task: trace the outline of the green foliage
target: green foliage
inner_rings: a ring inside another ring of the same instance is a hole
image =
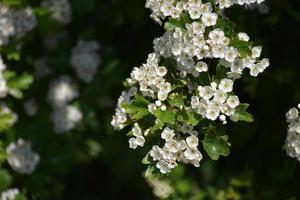
[[[230,152],[230,143],[226,140],[228,140],[228,135],[225,135],[221,133],[215,128],[210,128],[205,136],[204,140],[202,141],[204,150],[205,150],[212,160],[218,160],[220,156],[228,156]]]
[[[15,72],[11,71],[5,71],[4,76],[7,82],[7,83],[9,90],[9,94],[19,99],[23,98],[23,94],[22,90],[29,88],[33,81],[33,77],[30,75],[26,73],[21,74],[23,75],[17,76],[17,74]]]
[[[249,104],[240,104],[236,109],[235,113],[229,118],[234,122],[242,121],[249,122],[253,122],[254,120],[252,114],[251,114],[247,112],[247,108],[249,107]]]
[[[132,103],[130,104],[123,104],[122,107],[124,107],[126,109],[126,113],[130,114],[132,117],[132,119],[137,120],[141,119],[146,116],[150,114],[148,110],[148,105],[150,102],[143,97],[139,95],[136,95],[136,96]]]
[[[0,169],[0,191],[2,191],[9,187],[11,184],[13,180],[12,176],[5,170],[4,169]]]
[[[154,111],[154,113],[155,117],[161,121],[161,122],[170,124],[174,124],[176,122],[176,118],[177,114],[175,111],[170,110],[162,111],[157,109],[157,110]]]

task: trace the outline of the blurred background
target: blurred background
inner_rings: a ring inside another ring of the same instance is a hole
[[[285,114],[290,108],[300,103],[300,2],[296,0],[268,0],[259,6],[245,7],[233,7],[227,10],[226,15],[235,23],[237,31],[247,32],[255,43],[263,46],[263,56],[270,58],[271,67],[257,78],[246,78],[238,82],[236,90],[242,101],[250,104],[250,111],[255,117],[255,123],[245,123],[229,124],[227,130],[232,145],[230,157],[223,157],[218,161],[211,161],[206,154],[199,168],[181,166],[158,182],[152,182],[143,177],[146,166],[141,163],[146,151],[129,149],[127,133],[114,131],[110,124],[118,96],[124,88],[122,83],[130,74],[133,67],[139,66],[146,60],[148,53],[152,52],[152,42],[154,38],[161,36],[165,30],[149,18],[150,12],[144,8],[145,0],[70,0],[72,11],[72,21],[66,25],[62,26],[46,19],[41,10],[36,10],[39,15],[37,28],[22,40],[23,45],[20,51],[21,56],[20,60],[9,59],[6,64],[18,72],[36,73],[32,63],[39,58],[46,57],[47,63],[51,68],[52,73],[42,79],[35,78],[31,87],[24,92],[24,100],[34,97],[39,109],[35,116],[28,116],[19,100],[9,99],[20,119],[7,136],[1,135],[1,139],[7,142],[19,137],[31,139],[33,145],[33,149],[40,154],[41,160],[34,174],[30,176],[14,175],[13,187],[25,188],[29,199],[44,199],[96,200],[100,199],[119,200],[146,200],[163,198],[176,200],[227,199],[283,199],[292,200],[300,198],[300,164],[297,160],[287,157],[283,147],[286,135],[287,126]],[[53,126],[49,121],[49,114],[52,108],[46,101],[49,82],[59,76],[66,74],[76,77],[74,71],[69,65],[70,50],[80,40],[97,40],[101,46],[99,53],[102,62],[94,79],[89,85],[78,81],[80,95],[74,104],[81,108],[84,117],[76,128],[63,135],[53,134]],[[45,38],[50,34],[60,35],[57,44],[50,50],[45,47]],[[35,7],[40,6],[40,1],[32,0],[23,3]]]

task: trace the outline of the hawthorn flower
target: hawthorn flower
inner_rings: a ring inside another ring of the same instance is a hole
[[[287,121],[289,123],[287,137],[286,136],[285,147],[286,151],[288,156],[295,158],[300,162],[300,115],[299,113],[300,105],[299,103],[298,108],[292,108],[288,111],[286,115]]]
[[[48,102],[54,107],[59,107],[65,105],[71,101],[79,96],[78,90],[76,85],[73,83],[71,78],[67,76],[62,76],[57,79],[53,80],[50,84],[48,94]]]
[[[111,123],[118,130],[130,125],[132,129],[129,135],[134,135],[129,140],[130,148],[142,147],[149,136],[157,136],[159,144],[163,141],[161,146],[154,143],[148,154],[151,163],[163,174],[168,173],[180,163],[191,164],[196,167],[200,166],[202,155],[199,149],[199,136],[202,132],[195,131],[201,129],[205,130],[219,125],[213,121],[219,120],[225,126],[229,117],[233,122],[241,120],[251,121],[251,114],[244,117],[248,119],[241,119],[241,112],[247,109],[247,104],[242,104],[239,99],[234,93],[234,86],[235,80],[241,78],[246,73],[256,77],[270,65],[268,58],[261,59],[262,48],[258,46],[253,46],[248,35],[242,32],[229,34],[219,23],[224,18],[216,7],[218,6],[222,9],[230,7],[236,4],[246,5],[259,1],[253,0],[217,0],[213,2],[204,3],[200,0],[146,0],[146,7],[150,9],[152,19],[161,24],[165,23],[167,31],[153,41],[154,53],[149,53],[147,62],[138,67],[134,67],[130,76],[126,81],[129,90],[123,91],[118,101],[116,111]],[[209,127],[204,127],[200,121],[209,124]],[[135,87],[134,93],[129,92]],[[180,21],[177,26],[175,21]]]
[[[82,41],[82,40],[78,42],[78,43],[72,50],[70,61],[71,66],[75,69],[77,75],[80,79],[86,83],[90,83],[93,79],[96,73],[101,60],[98,54],[100,47],[99,43],[96,41]]]
[[[69,105],[65,105],[67,106],[56,107],[51,114],[50,119],[51,121],[54,125],[54,132],[58,134],[62,134],[65,132],[70,131],[75,128],[78,123],[80,122],[83,116],[82,113],[77,107]]]
[[[15,199],[20,193],[19,189],[13,188],[12,189],[8,189],[4,191],[2,191],[1,196],[1,200],[15,200]]]
[[[35,171],[36,166],[39,162],[40,158],[38,154],[31,150],[31,142],[23,140],[24,139],[18,139],[16,143],[12,143],[7,147],[6,151],[8,155],[7,159],[10,166],[17,172],[21,174],[31,174]]]
[[[23,37],[26,33],[30,31],[36,26],[37,22],[32,10],[30,7],[28,7],[24,9],[12,9],[7,7],[0,2],[0,46],[8,44],[10,37],[14,36],[18,38],[19,38]]]
[[[41,4],[41,6],[46,8],[50,11],[52,15],[51,15],[53,19],[62,24],[69,24],[72,18],[72,13],[71,6],[68,0],[43,0]]]

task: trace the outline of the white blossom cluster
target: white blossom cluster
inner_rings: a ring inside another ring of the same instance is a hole
[[[29,7],[21,10],[11,9],[4,5],[0,1],[0,46],[8,44],[10,37],[15,36],[18,38],[22,37],[28,32],[32,30],[36,25],[37,21],[33,13],[32,9]]]
[[[191,101],[191,105],[193,109],[204,118],[206,118],[214,121],[218,118],[225,124],[227,123],[226,116],[230,116],[229,117],[235,113],[235,108],[239,106],[240,102],[238,96],[229,94],[233,91],[233,81],[230,79],[222,79],[219,85],[213,81],[210,86],[198,86],[197,91],[198,96],[192,96]]]
[[[76,46],[72,49],[71,54],[70,62],[71,66],[75,69],[77,75],[80,79],[86,83],[90,83],[93,79],[96,73],[101,60],[98,54],[98,52],[100,48],[100,44],[96,41],[86,41],[80,40]]]
[[[53,80],[50,84],[48,94],[48,102],[54,107],[61,107],[67,104],[71,101],[79,96],[79,94],[78,89],[76,85],[69,76],[62,76],[57,79]]]
[[[54,131],[59,134],[72,130],[82,118],[82,114],[80,110],[74,106],[68,104],[80,95],[76,85],[73,83],[71,78],[67,76],[62,76],[55,80],[50,83],[50,87],[48,93],[48,102],[53,106],[53,111],[50,117],[51,120],[54,125]]]
[[[3,61],[1,55],[0,56],[0,98],[2,98],[6,97],[6,96],[8,92],[7,83],[3,75],[3,73],[6,68],[6,66]]]
[[[68,0],[43,0],[41,4],[41,6],[46,8],[49,9],[52,14],[53,15],[51,15],[53,19],[62,24],[69,24],[72,18],[72,11],[71,6]]]
[[[54,110],[51,114],[51,119],[54,125],[54,131],[59,134],[61,134],[67,131],[69,131],[75,128],[78,123],[82,118],[82,114],[80,110],[76,107],[71,105],[68,105],[55,109]]]
[[[33,151],[32,152],[31,146],[31,142],[23,140],[24,139],[18,139],[16,143],[11,143],[6,149],[8,157],[7,159],[10,166],[17,172],[21,174],[31,174],[33,173],[35,169],[37,164],[39,163],[40,159],[39,155]]]
[[[259,46],[252,47],[251,51],[251,55],[243,58],[239,51],[234,47],[230,46],[230,38],[226,37],[224,32],[220,29],[216,28],[209,32],[206,29],[207,24],[204,22],[195,22],[186,25],[187,31],[180,28],[175,28],[175,30],[171,32],[167,32],[161,37],[154,40],[154,49],[157,55],[167,58],[174,58],[177,63],[177,68],[180,72],[180,77],[185,78],[187,74],[191,74],[195,77],[198,77],[200,73],[208,71],[208,64],[203,61],[203,59],[219,59],[222,66],[228,68],[229,70],[227,74],[228,78],[232,78],[236,79],[241,77],[242,74],[245,69],[250,69],[250,75],[256,77],[266,69],[269,65],[269,60],[265,58],[261,60],[258,60],[261,55],[262,48]],[[237,38],[241,41],[249,41],[249,36],[245,33],[239,33]],[[207,38],[204,33],[209,33]]]
[[[156,166],[160,171],[161,173],[165,174],[171,172],[172,169],[177,166],[177,162],[182,162],[186,164],[192,164],[196,167],[200,167],[200,162],[202,159],[202,155],[198,148],[199,142],[197,136],[193,135],[189,136],[184,140],[177,140],[175,137],[175,131],[167,127],[161,132],[161,137],[165,142],[164,146],[161,149],[158,145],[153,146],[149,153],[153,160],[157,161]]]
[[[167,17],[171,17],[176,19],[180,18],[181,13],[185,12],[189,13],[190,17],[193,19],[200,19],[202,16],[202,20],[212,22],[216,20],[217,14],[212,12],[211,3],[203,3],[202,0],[187,0],[183,1],[171,0],[146,0],[146,8],[149,8],[151,11],[151,17],[156,21],[160,23]],[[260,4],[265,0],[216,0],[215,3],[218,4],[221,9],[230,7],[236,4],[241,5],[246,5],[256,3]]]
[[[122,93],[118,100],[117,107],[115,111],[115,115],[113,116],[111,124],[115,129],[120,130],[124,128],[125,126],[126,121],[127,123],[128,118],[124,108],[122,108],[122,103],[131,103],[132,101],[132,97],[134,97],[138,89],[135,87],[131,87],[129,91],[128,92],[124,91]]]
[[[294,108],[290,109],[288,113],[286,114],[287,120],[288,124],[289,122],[287,137],[286,136],[285,147],[286,151],[288,156],[295,158],[300,162],[300,105],[299,103],[298,108]]]
[[[134,67],[130,77],[125,84],[130,88],[128,92],[123,91],[119,99],[115,114],[112,120],[112,125],[115,129],[120,130],[129,125],[133,125],[129,135],[134,135],[129,140],[129,146],[134,149],[145,146],[147,136],[154,134],[162,130],[159,135],[164,141],[164,147],[154,145],[149,153],[152,160],[161,173],[168,173],[181,162],[199,167],[202,155],[198,148],[198,132],[194,130],[197,125],[193,126],[191,121],[185,123],[176,118],[178,112],[183,112],[187,115],[191,112],[196,114],[199,118],[204,119],[209,123],[218,119],[225,125],[228,117],[234,120],[233,116],[238,111],[241,104],[239,98],[233,92],[235,80],[241,78],[244,72],[248,71],[251,76],[256,77],[270,65],[267,58],[260,59],[262,50],[262,46],[253,46],[248,35],[242,32],[228,35],[218,21],[224,17],[213,11],[217,4],[222,8],[229,7],[234,4],[244,5],[252,3],[261,3],[261,0],[245,1],[240,0],[234,1],[217,1],[204,3],[200,0],[147,0],[146,5],[152,12],[151,17],[159,23],[168,18],[169,21],[165,24],[166,31],[163,36],[154,40],[154,53],[149,54],[147,62],[139,67]],[[154,127],[144,126],[139,121],[139,116],[145,116],[146,121],[154,120]],[[146,100],[137,103],[139,94]],[[147,103],[146,108],[141,108],[140,113],[137,109]],[[203,75],[208,77],[206,82],[202,81]],[[169,18],[178,19],[174,22]],[[161,125],[160,123],[161,119],[165,120]],[[189,133],[188,137],[182,135]],[[177,101],[174,105],[171,101]],[[174,100],[177,94],[178,98]]]
[[[145,177],[148,183],[152,189],[153,190],[153,194],[157,197],[161,199],[166,199],[170,197],[174,192],[174,189],[168,181],[157,179],[159,178],[150,179],[152,178]]]
[[[15,200],[15,199],[20,193],[19,189],[14,188],[12,189],[8,189],[2,192],[1,195],[1,200]]]

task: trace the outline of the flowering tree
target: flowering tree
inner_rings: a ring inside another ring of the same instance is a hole
[[[203,156],[199,149],[199,140],[202,139],[202,147],[213,160],[218,160],[220,156],[228,156],[230,144],[224,128],[229,118],[232,122],[244,121],[249,122],[253,121],[252,115],[247,112],[248,104],[240,103],[239,97],[233,91],[236,80],[249,71],[251,76],[255,77],[264,71],[269,65],[269,60],[265,58],[260,60],[262,47],[253,45],[246,33],[236,33],[231,23],[223,14],[223,9],[236,4],[242,5],[256,2],[246,1],[214,1],[210,2],[194,1],[166,1],[148,0],[145,6],[151,10],[151,17],[160,24],[164,24],[166,31],[163,36],[154,40],[154,53],[149,54],[147,62],[140,67],[135,67],[131,74],[131,78],[126,79],[126,84],[130,89],[122,94],[118,101],[118,106],[111,124],[118,130],[130,125],[133,127],[127,135],[132,136],[129,140],[130,148],[143,147],[148,137],[152,144],[151,149],[143,161],[146,164],[154,165],[164,174],[169,172],[181,162],[199,167]],[[159,146],[161,138],[164,142],[163,146]]]
[[[93,0],[1,0],[0,5],[0,200],[35,200],[70,199],[74,200],[119,199],[167,199],[186,200],[297,199],[299,195],[299,106],[291,109],[291,105],[299,104],[299,65],[297,61],[299,45],[299,10],[295,1],[279,0],[118,0],[97,1]],[[268,71],[269,61],[266,57],[270,58],[272,65]],[[116,107],[116,99],[120,96]]]

